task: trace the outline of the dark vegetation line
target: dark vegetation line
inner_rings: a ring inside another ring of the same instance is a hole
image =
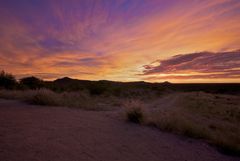
[[[232,94],[240,94],[240,83],[190,83],[186,84],[165,82],[161,83],[150,83],[141,81],[137,82],[118,82],[103,80],[97,81],[83,80],[73,79],[66,77],[52,81],[45,81],[33,76],[24,78],[17,80],[12,74],[1,71],[0,76],[0,89],[17,90],[34,89],[32,90],[43,88],[49,89],[56,92],[73,91],[83,91],[83,90],[87,91],[92,95],[111,94],[109,95],[120,96],[125,95],[127,93],[132,96],[143,93],[140,91],[150,91],[159,94],[172,91],[188,92],[197,91],[201,91],[209,93]]]

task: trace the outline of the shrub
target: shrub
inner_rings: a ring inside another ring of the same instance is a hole
[[[3,71],[1,71],[0,74],[0,87],[7,89],[14,89],[16,87],[17,83],[16,79],[15,78],[12,74],[7,73]]]
[[[144,114],[143,107],[143,103],[137,100],[129,100],[131,101],[127,101],[124,105],[126,109],[126,117],[128,121],[135,123],[142,123],[144,120]]]
[[[143,119],[143,115],[141,109],[139,108],[134,108],[130,110],[127,112],[127,117],[128,121],[136,123],[141,123]]]
[[[93,95],[100,95],[104,93],[107,89],[107,86],[105,84],[98,82],[91,84],[88,88],[90,94]]]
[[[28,98],[27,101],[33,104],[42,105],[56,106],[62,104],[60,103],[60,99],[58,95],[58,94],[50,90],[46,89],[39,89],[41,90],[36,90],[35,93]]]
[[[26,77],[21,79],[20,82],[21,85],[26,87],[30,89],[39,89],[43,87],[44,86],[44,82],[40,79],[32,76],[33,77]]]
[[[232,146],[231,145],[229,146],[225,144],[221,145],[218,145],[216,144],[219,151],[223,153],[224,154],[235,156],[240,156],[240,151],[239,147],[236,147],[236,145]]]

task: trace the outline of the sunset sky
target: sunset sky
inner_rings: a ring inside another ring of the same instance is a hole
[[[240,82],[240,0],[0,0],[0,69],[13,74],[18,78],[33,75],[46,80],[51,80],[66,76],[80,79],[126,81],[138,81],[161,82],[165,81],[176,82]]]

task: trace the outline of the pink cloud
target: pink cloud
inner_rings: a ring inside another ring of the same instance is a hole
[[[187,0],[177,1],[160,0],[144,1],[108,0],[110,1],[79,1],[73,0],[56,2],[52,0],[30,1],[25,3],[15,0],[15,3],[7,1],[2,1],[0,7],[0,68],[17,75],[31,75],[36,73],[43,78],[51,78],[69,75],[81,79],[105,79],[127,81],[139,81],[143,78],[136,74],[143,69],[139,68],[146,63],[156,59],[170,57],[174,53],[188,53],[205,50],[212,51],[222,51],[238,49],[240,41],[240,27],[239,18],[240,2],[237,0],[219,0],[191,1]],[[152,69],[152,65],[145,65],[146,72]],[[53,76],[47,76],[39,73],[47,73]],[[189,67],[181,65],[182,70]],[[188,59],[196,55],[190,55]],[[160,63],[157,60],[155,64]]]
[[[240,50],[236,51],[211,53],[213,52],[204,52],[185,54],[177,55],[165,60],[158,60],[151,64],[144,66],[143,75],[148,76],[152,79],[155,77],[155,79],[201,79],[224,78],[229,78],[240,79]],[[159,65],[153,65],[157,63]]]

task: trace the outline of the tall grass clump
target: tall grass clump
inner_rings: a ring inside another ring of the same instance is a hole
[[[87,110],[111,110],[116,107],[121,105],[121,100],[114,97],[96,96],[91,95],[88,91],[63,92],[55,92],[51,90],[45,88],[41,88],[41,89],[32,90],[28,89],[24,90],[0,90],[0,98],[9,99],[15,99],[23,101],[32,104],[48,106],[57,106],[68,107],[79,108]]]
[[[144,121],[144,116],[145,118],[144,111],[144,106],[143,102],[142,102],[138,100],[129,100],[124,103],[124,107],[126,111],[125,110],[126,115],[126,119],[131,122],[140,124],[141,123]]]
[[[61,105],[61,103],[62,99],[60,95],[50,90],[46,89],[39,89],[41,90],[37,90],[35,95],[29,100],[30,103],[40,105],[42,105],[57,106]]]
[[[74,107],[88,110],[97,110],[98,108],[96,105],[96,101],[90,97],[89,96],[87,93],[81,92],[63,92],[59,93],[46,89],[39,89],[41,90],[37,90],[36,94],[29,100],[30,103],[39,105],[54,106]]]

